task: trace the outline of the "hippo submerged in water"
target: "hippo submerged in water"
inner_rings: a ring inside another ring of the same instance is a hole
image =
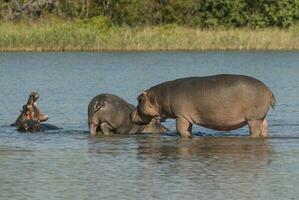
[[[49,117],[41,112],[41,111],[37,106],[37,101],[39,98],[39,94],[35,92],[31,92],[28,99],[26,104],[24,105],[23,106],[23,110],[19,111],[21,112],[19,116],[13,125],[18,127],[19,125],[20,127],[21,123],[25,121],[26,120],[33,120],[41,122],[47,121]]]
[[[135,106],[128,103],[124,100],[116,95],[110,94],[101,94],[94,97],[91,101],[88,106],[88,121],[90,133],[93,136],[99,134],[109,135],[114,134],[128,134],[145,132],[154,133],[162,133],[168,130],[156,119],[151,119],[147,125],[137,125],[132,123],[130,119],[130,113],[134,110]]]
[[[59,128],[55,126],[50,124],[40,123],[39,121],[31,120],[24,120],[17,128],[17,130],[21,132],[41,132],[49,130],[58,130]]]
[[[49,119],[48,115],[43,114],[37,105],[37,101],[39,98],[39,94],[35,92],[31,92],[28,99],[26,104],[24,106],[23,104],[23,109],[19,112],[21,112],[19,116],[13,125],[14,126],[16,126],[18,131],[25,132],[37,132],[45,130],[55,130],[59,129],[58,127],[48,124],[40,123],[46,121]]]
[[[224,75],[218,75],[203,77],[194,77],[184,78],[166,82],[155,86],[147,90],[138,96],[138,106],[130,115],[132,122],[141,125],[147,124],[154,118],[159,118],[163,119],[172,118],[176,119],[176,128],[181,137],[191,137],[192,127],[193,123],[216,130],[227,131],[236,129],[244,126],[248,124],[251,137],[268,137],[268,132],[266,116],[270,106],[274,107],[275,103],[275,97],[268,87],[260,81],[256,79],[247,76],[222,74]]]

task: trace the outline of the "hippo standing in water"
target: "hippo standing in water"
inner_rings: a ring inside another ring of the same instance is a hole
[[[130,117],[130,113],[134,110],[135,106],[128,103],[124,100],[116,95],[110,94],[101,94],[94,97],[91,101],[88,106],[88,121],[90,133],[93,137],[97,134],[111,135],[112,134],[128,134],[145,132],[156,133],[162,133],[168,130],[156,119],[152,119],[147,125],[136,125],[131,122]]]
[[[149,123],[154,118],[159,118],[163,119],[172,118],[176,119],[176,128],[181,137],[191,137],[192,127],[193,123],[216,130],[227,131],[236,129],[248,124],[251,137],[268,137],[268,132],[266,116],[270,106],[274,108],[275,102],[275,97],[268,87],[260,81],[256,79],[247,76],[222,74],[224,75],[218,75],[203,77],[194,77],[184,78],[166,82],[155,86],[147,90],[138,96],[138,106],[130,115],[132,122],[140,125]]]

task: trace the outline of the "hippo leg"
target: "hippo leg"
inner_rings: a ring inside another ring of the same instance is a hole
[[[260,136],[263,137],[268,137],[268,123],[266,119],[264,119],[262,125],[262,131]]]
[[[248,121],[248,123],[250,131],[250,136],[253,137],[266,137],[267,135],[267,129],[266,122],[264,123],[265,120],[252,120]],[[264,124],[266,125],[263,125]]]
[[[183,118],[176,118],[176,127],[178,132],[181,137],[188,138],[186,137],[191,138],[192,136],[191,131],[192,133],[192,124]]]
[[[101,126],[101,130],[104,135],[111,135],[114,133],[112,132],[113,128],[106,122],[102,122],[104,123],[101,123],[100,128]]]

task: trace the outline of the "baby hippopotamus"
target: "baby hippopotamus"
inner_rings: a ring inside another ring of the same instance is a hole
[[[255,78],[239,75],[222,74],[218,75],[203,77],[188,77],[162,83],[147,90],[138,96],[138,105],[130,116],[133,123],[141,125],[147,124],[154,118],[159,118],[163,119],[172,118],[176,119],[176,128],[181,137],[191,137],[192,127],[193,123],[216,130],[227,131],[236,129],[248,124],[251,137],[267,137],[268,133],[266,115],[270,106],[274,108],[275,102],[275,97],[269,88],[263,83]]]
[[[162,133],[168,131],[164,126],[160,124],[159,120],[154,118],[146,125],[137,125],[132,123],[130,119],[130,113],[134,110],[135,106],[126,102],[126,101],[119,97],[115,95],[111,94],[101,94],[94,97],[90,102],[88,106],[88,122],[90,134],[93,136],[100,134],[108,135],[115,134],[128,134],[145,132],[152,133]]]

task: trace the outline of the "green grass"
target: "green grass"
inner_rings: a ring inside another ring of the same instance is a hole
[[[91,24],[80,21],[72,22],[57,20],[29,23],[19,23],[15,24],[7,22],[0,23],[0,51],[89,51],[112,50],[171,50],[299,50],[299,25],[294,25],[287,29],[271,28],[256,30],[247,28],[233,29],[205,29],[185,27],[173,25],[169,25],[153,27],[117,27],[112,25],[100,24]]]

